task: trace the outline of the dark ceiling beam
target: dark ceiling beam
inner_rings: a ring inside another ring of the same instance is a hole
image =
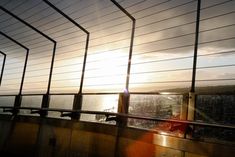
[[[128,93],[129,91],[129,83],[130,77],[131,63],[133,50],[134,38],[135,31],[136,19],[123,7],[116,1],[115,0],[111,0],[112,3],[117,7],[127,16],[131,19],[132,23],[131,36],[130,45],[129,52],[128,65],[127,69],[126,84],[126,89],[125,89]]]
[[[84,55],[83,62],[81,77],[80,82],[79,93],[74,96],[73,109],[78,110],[82,108],[82,94],[84,79],[85,72],[86,66],[87,55],[88,51],[89,43],[90,34],[89,31],[88,31],[74,20],[54,5],[47,0],[43,0],[44,2],[56,11],[61,15],[68,20],[77,27],[81,30],[86,34],[86,42]],[[80,117],[80,113],[79,115],[74,115],[70,117],[74,119],[79,119]]]
[[[21,81],[19,92],[19,95],[23,94],[22,93],[23,87],[25,76],[26,69],[27,65],[29,52],[29,48],[28,48],[17,41],[4,33],[0,31],[0,34],[12,41],[16,44],[20,46],[21,47],[26,50],[26,56],[24,64],[23,72],[22,76]]]
[[[120,98],[118,99],[122,100],[122,104],[121,102],[118,107],[119,109],[118,113],[119,112],[127,114],[128,112],[130,96],[129,91],[129,85],[130,75],[131,65],[133,49],[134,39],[136,23],[136,19],[123,7],[116,1],[114,0],[110,0],[113,4],[123,12],[132,22],[131,37],[129,49],[129,53],[127,69],[126,79],[126,83],[124,91],[125,92],[121,95],[119,95]],[[124,123],[120,125],[127,125],[127,120],[126,119],[121,123]]]
[[[0,7],[1,11],[2,10],[13,17],[21,22],[27,26],[41,35],[53,43],[53,49],[51,63],[50,69],[48,82],[46,94],[43,95],[43,97],[41,107],[43,108],[47,108],[49,107],[50,99],[50,95],[49,97],[51,84],[53,71],[55,56],[57,42],[50,37],[39,30],[30,24],[28,23],[24,20],[20,18],[16,15],[14,14],[10,11],[1,6]],[[41,112],[40,115],[44,117],[45,116],[49,113],[45,112]]]
[[[0,51],[0,55],[1,53],[3,55],[3,59],[1,71],[0,78],[0,86],[1,86],[3,74],[4,72],[5,63],[6,59],[6,54],[4,52]]]
[[[13,17],[21,22],[44,37],[53,43],[53,50],[51,63],[49,77],[48,85],[46,94],[48,95],[50,92],[51,81],[52,77],[54,62],[55,55],[56,49],[56,44],[58,43],[47,35],[42,32],[33,26],[17,16],[17,15],[14,14],[8,10],[1,6],[0,7],[1,11],[2,10]]]
[[[62,11],[50,2],[47,0],[42,0],[52,8],[55,10],[64,17],[72,23],[86,34],[86,42],[84,55],[83,64],[81,77],[80,84],[79,94],[83,93],[82,92],[83,85],[84,79],[85,70],[86,64],[87,55],[89,43],[89,38],[90,34],[89,31],[88,31],[74,20],[70,17],[67,15]]]
[[[20,85],[19,93],[20,94],[16,95],[14,103],[14,107],[16,108],[21,106],[22,93],[24,82],[26,70],[28,59],[29,52],[29,48],[28,48],[22,44],[17,41],[6,34],[0,31],[0,34],[7,38],[24,49],[26,50],[26,56],[23,69],[23,72]],[[16,114],[19,112],[17,111],[19,110],[16,109],[12,110],[13,115],[14,114]]]

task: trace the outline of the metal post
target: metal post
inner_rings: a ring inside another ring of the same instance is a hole
[[[126,89],[128,92],[129,86],[130,73],[131,67],[131,62],[133,49],[134,39],[135,29],[136,19],[128,12],[117,2],[115,0],[111,0],[111,3],[112,1],[115,6],[116,6],[125,14],[131,19],[132,23],[131,39],[130,44],[129,54],[128,63],[127,71],[126,82]]]
[[[59,9],[54,5],[47,0],[43,0],[43,1],[60,14],[72,23],[81,30],[87,35],[85,48],[83,64],[81,77],[80,84],[80,88],[78,94],[75,95],[74,100],[73,108],[74,110],[78,110],[81,109],[82,105],[82,93],[84,78],[86,63],[88,49],[89,43],[89,37],[90,33],[84,28],[80,25],[74,20],[67,15]],[[80,118],[80,115],[74,115],[73,118],[78,119]]]
[[[191,89],[189,95],[188,113],[187,118],[189,120],[194,120],[195,103],[195,86],[196,74],[197,62],[198,46],[199,40],[200,18],[201,2],[201,0],[198,0],[197,9],[196,26],[195,35],[194,52],[193,65],[192,80]]]
[[[111,0],[112,3],[117,7],[127,16],[131,19],[132,23],[131,37],[130,44],[128,62],[126,79],[126,83],[124,93],[120,94],[119,96],[118,111],[119,113],[123,113],[127,114],[128,112],[130,95],[129,92],[129,83],[130,77],[131,63],[133,48],[134,41],[135,27],[136,23],[136,19],[117,2],[115,0]],[[121,128],[119,127],[124,126],[128,125],[127,124],[127,118],[123,118],[117,117],[118,121],[117,122],[118,127],[117,130],[116,140],[114,156],[118,156],[118,151],[119,139]]]
[[[4,33],[0,31],[0,34],[12,41],[21,47],[26,50],[26,56],[24,64],[23,72],[22,76],[21,81],[19,92],[19,93],[20,94],[16,95],[14,105],[14,107],[20,107],[21,105],[22,93],[23,87],[25,76],[26,69],[28,60],[29,50],[28,48],[12,38]],[[17,114],[18,112],[18,110],[16,110],[12,113]]]
[[[188,110],[187,112],[188,102],[188,95],[183,95],[183,101],[181,106],[180,115],[180,120],[187,120],[187,114]]]
[[[196,25],[195,36],[194,51],[193,66],[192,79],[191,90],[190,92],[194,93],[195,91],[195,82],[196,76],[197,60],[198,48],[199,32],[200,17],[201,1],[202,0],[198,0],[197,9]]]
[[[192,79],[191,85],[191,89],[189,93],[189,98],[187,110],[187,120],[189,120],[194,121],[195,109],[196,102],[195,85],[196,76],[197,64],[198,46],[199,42],[199,38],[200,20],[201,2],[201,0],[198,0],[197,7],[196,23],[195,34],[194,52],[193,64]],[[191,130],[192,133],[193,127],[188,126],[187,131],[186,131],[184,136],[185,138],[189,136],[190,137],[192,136],[191,133],[188,135],[188,130]]]
[[[126,84],[124,92],[123,97],[124,100],[122,101],[124,106],[121,108],[124,108],[123,113],[128,113],[129,103],[129,82],[130,78],[131,62],[133,49],[134,39],[135,30],[136,20],[130,13],[125,10],[126,9],[122,7],[119,3],[114,0],[111,0],[112,3],[117,7],[126,15],[131,19],[132,23],[131,38],[129,52],[128,64],[127,71],[126,80]]]
[[[0,55],[1,53],[3,55],[3,59],[1,72],[0,77],[0,85],[1,87],[2,79],[4,71],[6,58],[6,54],[1,51],[0,50]]]
[[[14,14],[12,13],[8,10],[1,6],[0,5],[0,9],[4,11],[5,12],[18,20],[32,29],[47,39],[53,43],[53,48],[51,64],[50,68],[48,84],[46,94],[43,95],[42,106],[41,104],[42,108],[48,108],[49,106],[50,96],[49,98],[50,90],[51,83],[53,70],[54,65],[54,61],[56,49],[56,43],[58,43],[47,35],[37,29],[33,26],[28,23]],[[46,116],[47,114],[47,112],[46,111],[41,113],[41,116]]]

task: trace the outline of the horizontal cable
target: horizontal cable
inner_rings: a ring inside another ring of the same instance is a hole
[[[221,41],[225,41],[230,40],[235,38],[233,37],[229,38],[222,39],[211,41],[200,43],[201,44],[215,42]],[[147,62],[143,63],[138,63],[141,64],[146,64]],[[107,42],[109,43],[105,43],[108,44],[113,43],[111,42]],[[149,44],[152,42],[149,42],[145,44]],[[158,41],[153,41],[153,43],[157,42]],[[228,66],[229,65],[224,65],[224,67]],[[94,63],[94,61],[93,61],[89,63]],[[206,67],[209,68],[214,68],[210,66],[211,67]],[[165,40],[170,40],[168,39],[162,39]],[[59,66],[61,67],[57,67],[60,68],[64,66]],[[74,64],[72,65],[76,65],[78,64]],[[124,39],[119,40],[121,41]],[[200,67],[197,68],[200,69]],[[235,65],[230,65],[233,66]],[[233,23],[232,25],[234,25]],[[228,25],[227,27],[229,27]],[[100,46],[99,44],[98,46]],[[139,46],[138,44],[137,46]],[[218,67],[217,65],[216,67]],[[205,66],[204,68],[206,68]]]
[[[193,56],[185,56],[187,57],[182,57],[169,59],[159,60],[154,61],[152,62],[157,62],[166,61],[174,60],[183,59],[190,58]],[[214,42],[218,42],[218,40],[214,40],[216,41],[205,42],[203,43],[199,43],[199,45],[202,44]],[[143,63],[133,63],[133,65],[141,64],[145,64]],[[62,66],[58,67],[55,67],[55,69],[57,68],[66,67],[66,66]],[[40,68],[42,69],[38,69],[41,70],[45,70],[49,68]],[[96,67],[96,68],[89,69],[91,70],[100,69]],[[191,45],[186,45],[185,47],[193,46],[193,44]],[[226,51],[228,52],[224,52],[225,53],[231,53],[231,51]],[[74,63],[76,64],[72,64],[75,65],[79,65],[78,63]],[[162,50],[157,50],[159,51],[155,51],[153,52],[158,52]],[[221,52],[219,53],[217,54],[223,54],[223,52]],[[201,56],[207,56],[205,55],[198,55]],[[72,66],[70,65],[66,65],[68,66],[67,67]],[[184,47],[185,46],[181,46],[180,48]],[[229,37],[228,41],[230,39]],[[209,55],[211,54],[206,54]],[[151,62],[147,62],[150,63],[151,63]],[[233,37],[232,39],[234,39]],[[145,52],[144,54],[146,54]],[[145,63],[147,63],[146,61]],[[123,66],[125,66],[124,64]],[[33,69],[32,71],[34,71]],[[28,70],[27,72],[29,72]]]
[[[234,24],[230,25],[228,26],[233,26]],[[191,23],[192,22],[188,23],[191,24]],[[129,47],[124,47],[127,48]],[[135,55],[137,54],[132,54]],[[208,20],[207,18],[206,20]],[[225,25],[224,27],[226,27]],[[75,51],[77,51],[76,49]],[[91,53],[90,55],[92,55]],[[137,44],[137,46],[138,46],[138,45]],[[44,51],[43,50],[43,52],[44,52]],[[81,55],[81,57],[82,57],[82,56]]]
[[[216,6],[227,3],[227,2],[231,2],[229,1],[231,0],[223,2],[216,4],[214,4],[214,5],[203,8],[202,7],[202,11],[204,9],[206,9]],[[188,1],[187,3],[183,3],[185,4],[189,3]],[[193,2],[192,0],[191,2]],[[195,12],[195,11],[194,10],[194,12]]]
[[[225,16],[223,15],[225,14],[221,15],[218,16],[205,19],[206,20],[210,20],[208,19],[215,18],[221,16]],[[190,23],[191,23],[191,22],[190,21]],[[48,48],[48,50],[49,50],[49,49]],[[43,52],[44,52],[44,51],[43,50]],[[135,55],[135,54],[134,53],[134,55]]]
[[[172,7],[173,8],[169,8],[161,11],[156,12],[155,15],[165,11],[170,11],[168,10],[174,9],[181,6],[188,4],[189,2],[188,2],[186,3]],[[46,29],[43,31],[47,31],[54,28],[48,28],[50,29]],[[95,27],[97,26],[93,26],[91,27],[87,27],[88,30],[93,27]],[[49,34],[51,33],[47,34],[50,35],[58,33],[59,32],[56,32],[54,33]],[[114,22],[112,21],[117,19],[115,19],[113,19],[107,22]],[[143,18],[138,18],[137,20],[144,18],[146,17],[141,17]],[[196,1],[193,1],[195,0],[191,1],[190,2],[191,3]],[[66,28],[65,30],[69,29],[70,28]],[[73,19],[76,20],[77,20],[77,18]],[[195,11],[196,10],[192,11],[195,12]],[[101,23],[104,24],[104,23],[105,22]],[[98,31],[96,30],[95,30],[96,32]],[[124,22],[127,23],[129,22]],[[67,23],[62,23],[65,24]],[[83,24],[85,23],[80,23]],[[72,28],[74,27],[69,27]],[[117,24],[116,26],[118,26]]]
[[[234,51],[228,51],[226,52],[220,52],[212,54],[207,54],[197,56],[199,57],[207,56],[218,55],[232,53],[234,53]],[[198,67],[198,69],[213,68],[233,66],[235,65],[231,64],[229,65],[222,65],[214,66],[202,67]],[[82,72],[80,71],[70,71],[66,72],[67,71],[63,72],[60,72],[52,74],[54,75],[63,74],[77,72]],[[193,56],[190,56],[186,57],[182,57],[169,59],[161,60],[158,61],[165,61],[178,59],[182,59],[190,57],[191,57]],[[142,73],[147,73],[160,72],[160,71],[154,71],[150,72],[144,72]],[[45,74],[41,75],[38,75],[34,77],[37,78],[39,76],[48,76]],[[177,69],[179,70],[191,70],[190,67],[189,69]],[[99,68],[93,68],[95,69],[91,69],[94,70],[99,70]],[[108,75],[100,75],[100,77],[103,76],[110,76]],[[17,74],[14,71],[12,74],[15,75]],[[169,70],[172,71],[178,70],[176,69],[172,69],[174,70]],[[11,73],[5,73],[7,74],[11,74]],[[131,73],[134,74],[138,74],[136,73]],[[162,72],[164,72],[164,70],[161,71]],[[90,78],[96,77],[94,76]],[[41,69],[43,70],[46,68]],[[31,70],[34,71],[36,70]],[[46,70],[48,70],[47,68]],[[91,71],[90,69],[89,71]],[[27,72],[29,72],[28,70]],[[28,76],[27,78],[29,78]],[[88,76],[87,78],[89,78]]]
[[[23,0],[25,1],[20,1],[22,2],[18,4],[12,8],[10,9],[13,10],[14,10],[18,8],[23,5],[26,1],[29,1],[27,0]],[[12,0],[10,0],[10,1],[2,5],[3,6],[10,4]],[[3,13],[1,14],[0,15],[1,16],[5,14]],[[7,18],[9,19],[6,19],[7,22],[10,18]],[[4,20],[3,22],[5,22]]]
[[[44,31],[47,31],[48,29],[44,30]],[[52,34],[48,34],[48,35],[52,35]],[[44,26],[45,24],[42,24]],[[73,28],[73,27],[70,27],[70,28]],[[53,28],[50,28],[50,29],[53,29]],[[14,34],[14,35],[17,35],[17,34]],[[63,17],[61,17],[62,19]],[[54,20],[53,22],[55,22]],[[57,18],[60,19],[60,18]],[[65,22],[68,23],[68,22]],[[76,20],[76,19],[75,19]],[[33,22],[32,22],[33,23]],[[54,34],[54,33],[53,34]],[[32,35],[32,34],[31,35]]]
[[[191,83],[191,80],[185,80],[183,81],[157,81],[149,82],[151,81],[147,82],[140,82],[130,83],[130,85],[135,84],[160,84],[175,83]],[[230,78],[232,79],[203,79],[199,80],[199,79],[195,81],[198,82],[207,82],[222,81],[227,81],[232,80],[230,81],[235,81],[235,78]]]
[[[162,62],[169,61],[173,61],[185,59],[192,59],[193,57],[193,55],[189,55],[191,56],[178,57],[174,58],[158,59],[153,61],[149,61],[137,62],[138,63],[134,62],[134,64],[132,61],[132,65],[138,65],[152,63]],[[204,57],[209,56],[220,55],[227,54],[231,54],[235,53],[235,50],[231,51],[225,51],[214,53],[199,55],[196,57]]]
[[[151,53],[155,52],[154,53],[163,51],[172,50],[178,49],[181,48],[185,48],[195,46],[192,44],[187,44],[189,45],[184,45],[180,46],[167,48],[156,50],[149,51],[140,53],[137,54],[139,55],[141,55]],[[217,42],[231,40],[235,39],[235,37],[230,37],[232,38],[227,38],[216,40],[215,40],[204,42],[199,43],[199,45],[203,45],[212,43]]]

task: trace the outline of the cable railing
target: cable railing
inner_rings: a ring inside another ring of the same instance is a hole
[[[224,9],[227,5],[232,5],[233,1],[227,0],[200,5],[201,0],[190,0],[186,1],[168,0],[159,2],[146,0],[132,1],[122,0],[118,1],[112,0],[97,7],[93,1],[73,2],[66,4],[64,0],[53,2],[53,0],[43,0],[43,1],[29,5],[26,0],[14,5],[8,11],[13,17],[6,16],[6,13],[0,14],[3,18],[0,30],[29,47],[30,51],[29,63],[27,67],[24,84],[21,88],[19,102],[26,96],[38,96],[43,97],[38,107],[26,107],[22,104],[9,106],[0,105],[4,112],[12,113],[13,117],[20,114],[22,110],[30,111],[30,115],[37,114],[43,117],[49,117],[48,112],[60,113],[62,117],[66,116],[80,121],[81,114],[99,115],[104,116],[106,121],[116,121],[117,125],[122,122],[126,127],[128,119],[173,123],[181,125],[230,129],[234,130],[235,126],[215,123],[200,122],[186,118],[178,119],[166,119],[128,113],[131,103],[129,99],[133,94],[159,95],[171,94],[185,96],[189,105],[194,98],[203,93],[197,92],[197,83],[201,85],[205,84],[217,86],[233,86],[235,81],[231,69],[235,68],[235,64],[231,61],[235,53],[233,43],[235,36],[231,31],[235,25],[232,19],[235,9]],[[15,79],[21,74],[23,55],[18,53],[15,45],[3,40],[0,44],[0,50],[4,50],[8,56],[4,72],[3,82],[0,88],[0,97],[16,97],[19,84]],[[117,113],[100,111],[84,110],[83,96],[110,95],[119,95]],[[74,99],[69,109],[52,108],[50,98],[55,95],[72,95]],[[45,34],[54,45],[53,54],[48,53],[52,49],[51,44],[35,34]],[[212,74],[206,78],[202,73],[208,71],[212,72],[217,70],[212,78]],[[11,2],[7,2],[1,5],[1,9],[6,11]],[[31,27],[34,31],[29,29],[25,30],[25,26],[19,24],[19,21]],[[12,19],[22,19],[13,23],[7,22]],[[234,94],[234,91],[228,91],[220,94]],[[227,75],[219,75],[219,73],[227,70]],[[224,55],[225,59],[219,62],[220,57]],[[212,95],[218,91],[211,91]],[[78,5],[78,9],[72,9]],[[35,10],[32,14],[29,10]],[[220,22],[221,18],[225,21]],[[213,24],[214,20],[218,22]]]
[[[200,21],[210,20],[214,18],[216,18],[222,16],[228,15],[233,13],[235,12],[231,12],[227,13],[220,15],[208,18],[204,19],[203,19]],[[189,22],[189,23],[181,25],[178,25],[181,26],[185,26],[186,25],[196,23],[194,22]],[[156,32],[160,32],[167,29],[167,30],[172,28],[165,28]],[[144,25],[143,27],[147,26],[148,25]],[[138,30],[138,25],[136,29]],[[138,35],[135,37],[140,37]],[[96,38],[99,39],[99,37]],[[178,27],[178,26],[174,26],[177,27]],[[92,38],[91,41],[93,40]],[[225,25],[225,27],[226,27],[226,26]],[[173,26],[173,28],[174,28],[174,27]],[[40,53],[40,52],[39,51],[39,53]],[[135,55],[135,54],[134,53],[134,55]]]
[[[114,20],[113,18],[111,21],[106,21],[109,22],[114,22],[112,20]],[[59,32],[57,32],[53,33],[53,34],[57,34]],[[47,29],[43,31],[49,31]],[[156,12],[159,13],[163,11],[158,11],[160,12]],[[92,27],[87,27],[89,29]],[[96,32],[97,32],[97,30],[93,30]],[[116,28],[118,25],[115,25]],[[125,22],[125,23],[129,23],[127,22],[129,21]],[[109,26],[109,28],[111,27],[113,26]],[[171,8],[173,9],[176,7]],[[49,35],[53,35],[51,34],[49,34]],[[163,10],[166,11],[168,10]],[[175,17],[170,17],[173,18]],[[168,19],[163,19],[166,20]],[[94,27],[96,26],[91,26]],[[193,2],[192,0],[191,2]],[[137,26],[136,28],[138,28]],[[53,29],[52,27],[51,29]],[[67,27],[66,29],[68,29]],[[104,29],[106,29],[105,27]],[[61,29],[60,31],[62,31]],[[187,3],[186,2],[186,4],[187,4]],[[180,4],[180,6],[181,6],[181,5]],[[194,12],[195,12],[195,11],[194,10]],[[155,12],[155,14],[156,14],[156,13]],[[143,18],[144,18],[144,17],[143,16]],[[75,20],[76,20],[76,19],[75,18]],[[138,18],[138,20],[139,20],[139,19]],[[72,28],[72,27],[71,26],[71,28]],[[101,28],[101,30],[102,30],[102,29]],[[24,33],[25,33],[25,32],[24,31]],[[26,37],[27,37],[27,36],[26,35]]]
[[[212,7],[218,6],[222,4],[224,4],[230,2],[230,0],[228,1],[222,2],[217,4],[211,5],[213,6],[207,6],[206,8],[202,8],[201,10],[208,9]],[[140,28],[146,26],[146,25],[142,26]],[[137,26],[136,28],[138,29],[139,27]],[[167,20],[169,19],[165,19],[163,20]],[[59,32],[55,32],[55,34],[57,33]],[[49,35],[51,35],[50,33]],[[187,3],[186,2],[186,4],[187,4]],[[195,12],[195,11],[194,10],[194,12]],[[180,14],[180,16],[181,16],[181,15]],[[138,18],[138,20],[139,20],[139,19]],[[110,22],[110,21],[109,20],[109,22]],[[148,25],[149,25],[149,24],[148,23]],[[45,29],[45,31],[46,31],[46,30]]]

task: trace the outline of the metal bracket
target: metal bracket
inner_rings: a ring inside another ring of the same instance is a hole
[[[61,117],[70,117],[72,119],[77,119],[77,117],[78,117],[80,113],[76,112],[61,112],[60,118]]]
[[[40,114],[41,116],[41,110],[31,110],[31,112],[29,113],[34,114]]]
[[[13,107],[11,108],[3,108],[3,112],[9,112],[13,114],[11,115],[17,115],[19,111],[20,110]]]
[[[9,112],[13,114],[13,110],[15,109],[7,109],[3,108],[3,112]]]
[[[105,119],[106,122],[111,121],[116,121],[118,124],[121,120],[122,119],[118,116],[111,116],[107,114],[105,115],[106,117],[106,121]]]

